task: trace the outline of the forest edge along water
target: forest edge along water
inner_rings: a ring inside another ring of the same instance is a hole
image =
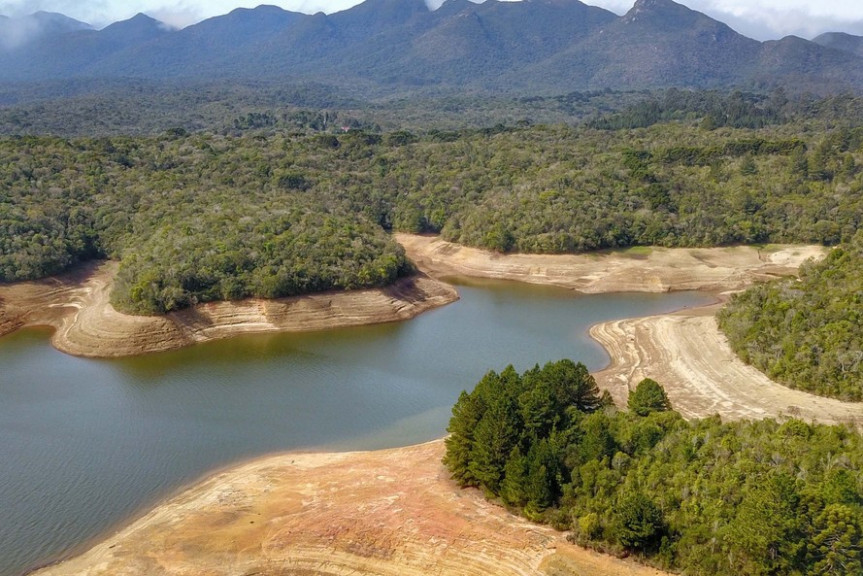
[[[727,251],[729,256],[733,256],[731,264],[722,265],[716,260],[717,256],[710,250],[687,251],[686,260],[690,265],[705,267],[705,278],[709,279],[712,289],[723,287],[729,289],[738,288],[755,278],[746,281],[738,272],[742,262],[746,261],[748,266],[752,266],[755,274],[759,277],[781,273],[792,273],[796,268],[796,262],[815,249],[795,247],[783,247],[760,252],[753,249],[748,261],[744,258],[739,249],[717,249],[721,251]],[[633,265],[631,276],[634,277],[638,268],[652,270],[649,274],[642,273],[641,277],[650,281],[650,290],[659,291],[674,289],[674,285],[655,272],[657,269],[662,270],[663,266],[658,266],[654,253],[665,259],[669,257],[665,250],[650,250],[631,254],[623,253],[604,254],[597,256],[584,256],[583,260],[594,266],[586,268],[596,277],[602,278],[603,273],[619,265],[614,263],[616,259],[627,261]],[[412,237],[420,248],[408,246],[408,253],[423,269],[430,270],[423,264],[430,261],[439,269],[430,271],[434,274],[441,274],[445,276],[458,275],[465,275],[465,271],[456,269],[442,270],[441,260],[437,253],[441,251],[459,255],[456,261],[463,265],[466,261],[473,269],[472,276],[482,276],[476,271],[482,267],[460,253],[460,248],[431,238]],[[506,257],[477,252],[481,259],[494,262],[497,267],[487,274],[491,276],[500,275],[501,267],[514,266],[508,273],[525,276],[523,269],[525,256]],[[559,262],[563,262],[574,257],[555,257],[550,260],[545,257],[540,257],[541,262],[532,267],[558,282],[561,276],[566,276],[566,272],[562,273],[555,267],[549,268],[548,263],[553,261],[555,266],[560,266]],[[667,272],[666,279],[670,276],[681,278],[689,274],[690,278],[701,273],[688,270],[678,262],[670,262],[666,260],[664,265]],[[396,442],[391,438],[383,442],[379,445],[399,445],[399,442],[412,441],[410,437],[399,433]],[[716,278],[723,276],[728,279],[724,286],[720,286]],[[410,330],[411,323],[399,325],[399,330]],[[316,444],[305,445],[338,445],[318,440]],[[485,369],[502,367],[494,364],[485,365]],[[132,371],[147,371],[139,365]],[[469,386],[469,382],[459,382],[459,386]],[[514,258],[515,265],[507,264]],[[278,446],[274,446],[270,451],[278,450]],[[713,276],[710,271],[716,271],[720,271]],[[449,406],[455,396],[448,400]],[[8,300],[4,299],[4,305],[8,305]],[[539,357],[535,361],[545,361]],[[440,418],[441,414],[436,414],[435,418]],[[308,337],[314,339],[314,333]],[[594,363],[594,369],[600,367]],[[351,448],[350,444],[342,447]],[[72,311],[80,309],[72,307]],[[584,265],[583,261],[577,265]],[[372,447],[378,445],[373,442]],[[187,478],[187,482],[193,478]],[[175,537],[180,533],[174,533]],[[234,460],[240,458],[235,456]]]
[[[741,289],[755,281],[795,273],[800,264],[808,258],[824,256],[823,246],[776,246],[768,250],[746,247],[690,249],[634,249],[578,255],[502,255],[449,243],[434,237],[400,234],[395,237],[422,272],[386,288],[319,294],[273,300],[248,300],[210,303],[164,316],[132,316],[118,312],[109,304],[110,284],[117,270],[114,262],[92,263],[70,274],[45,280],[0,286],[0,336],[26,326],[50,325],[56,329],[51,343],[62,351],[81,356],[114,357],[175,349],[192,344],[252,332],[305,331],[403,320],[457,299],[456,291],[438,278],[457,276],[503,279],[565,287],[585,293],[627,292],[661,292],[695,290],[718,292]]]

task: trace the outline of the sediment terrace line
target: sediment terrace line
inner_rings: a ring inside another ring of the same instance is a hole
[[[606,322],[593,326],[589,334],[605,347],[612,359],[609,367],[595,374],[599,386],[610,390],[618,405],[625,405],[627,391],[643,378],[650,377],[662,383],[675,409],[688,418],[704,417],[716,414],[729,420],[794,417],[827,424],[850,424],[859,428],[863,427],[863,403],[844,402],[791,389],[775,382],[758,370],[742,362],[732,350],[717,324],[715,314],[717,305],[666,315]]]
[[[85,266],[71,273],[56,278],[0,286],[0,336],[27,326],[50,326],[55,328],[51,343],[59,350],[79,356],[100,357],[128,356],[174,349],[193,344],[252,332],[307,331],[404,320],[458,299],[457,291],[451,286],[421,274],[398,280],[394,285],[378,289],[323,293],[270,300],[249,299],[232,302],[213,302],[163,316],[134,316],[117,312],[110,303],[110,291],[117,268],[117,262],[103,262]]]
[[[746,246],[715,248],[645,248],[639,251],[606,251],[574,255],[499,254],[446,242],[438,237],[396,234],[397,241],[403,245],[409,258],[421,269],[433,277],[461,276],[513,280],[537,284],[561,286],[587,293],[630,292],[659,292],[689,290],[720,292],[743,289],[753,283],[785,275],[795,275],[801,263],[810,258],[822,258],[827,250],[821,246],[778,245],[766,250]]]
[[[282,573],[383,576],[560,574],[646,576],[664,574],[656,570],[575,547],[550,528],[533,525],[488,502],[477,491],[457,489],[441,464],[442,441],[400,449],[350,454],[291,454],[263,459],[220,473],[175,497],[81,556],[38,572],[38,576],[163,574],[170,575]],[[599,324],[591,330],[615,361],[595,376],[622,403],[629,388],[646,375],[663,382],[675,407],[689,417],[721,413],[726,419],[790,415],[827,422],[847,422],[860,417],[863,406],[815,397],[781,387],[736,359],[713,321],[714,307],[682,313]],[[825,254],[820,247],[780,247],[768,253],[743,248],[688,251],[655,249],[636,258],[614,253],[588,256],[502,256],[457,246],[433,238],[398,235],[409,256],[431,275],[464,275],[560,285],[588,292],[706,289],[716,291],[740,289],[753,282],[781,274],[793,274],[803,260]],[[0,327],[21,322],[21,315],[0,313]],[[392,296],[401,314],[404,301],[422,301],[421,294],[405,298]],[[332,304],[304,299],[296,305],[320,309]],[[196,318],[183,320],[193,326]]]

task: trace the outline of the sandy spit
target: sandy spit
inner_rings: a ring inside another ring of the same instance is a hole
[[[847,403],[794,390],[776,383],[756,369],[742,362],[733,352],[714,319],[719,305],[683,310],[673,314],[607,322],[592,326],[590,334],[610,353],[611,365],[594,375],[601,388],[609,390],[619,406],[625,406],[629,391],[646,376],[663,384],[675,409],[689,419],[717,414],[728,420],[793,417],[829,424],[844,423],[863,427],[863,403]],[[459,275],[506,279],[563,286],[585,292],[699,290],[715,293],[720,299],[755,282],[795,274],[804,260],[822,258],[828,249],[818,246],[772,246],[767,249],[744,247],[697,249],[672,249],[654,248],[642,251],[623,251],[571,256],[501,255],[447,243],[438,238],[402,235],[398,237],[412,259],[434,276]]]
[[[612,359],[610,366],[594,375],[601,388],[609,390],[618,405],[625,405],[628,393],[642,378],[649,377],[662,383],[675,409],[687,418],[697,418],[718,414],[725,420],[776,418],[799,418],[809,422],[832,424],[848,424],[863,429],[863,403],[851,403],[823,397],[788,388],[773,381],[762,372],[742,362],[731,349],[715,318],[717,305],[665,315],[622,320],[598,324],[591,328],[590,335],[604,346]]]
[[[117,312],[109,302],[110,287],[117,268],[115,261],[89,265],[69,274],[40,281],[0,285],[0,335],[28,326],[48,325],[55,328],[51,343],[59,350],[79,356],[102,357],[128,356],[174,349],[196,343],[252,332],[309,331],[348,326],[396,321],[411,318],[422,312],[454,301],[459,297],[453,287],[422,274],[401,280],[387,288],[341,292],[333,292],[271,300],[250,299],[230,302],[216,302],[158,317],[133,316]]]
[[[586,255],[499,255],[442,241],[433,237],[399,234],[395,236],[423,273],[382,289],[336,292],[272,300],[249,299],[240,301],[210,303],[156,318],[121,314],[110,305],[109,296],[117,265],[114,261],[90,264],[68,274],[39,281],[0,285],[0,336],[27,326],[48,325],[56,329],[51,342],[58,349],[73,355],[99,357],[127,356],[175,349],[195,343],[251,332],[306,331],[408,319],[424,311],[457,300],[456,290],[438,279],[456,275],[505,279],[562,286],[583,292],[699,290],[719,291],[740,289],[756,281],[794,272],[803,260],[824,254],[821,247],[778,247],[768,252],[745,247],[704,249],[651,249],[645,252],[610,252]]]

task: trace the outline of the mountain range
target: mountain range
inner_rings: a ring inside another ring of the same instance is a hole
[[[655,88],[673,86],[689,88],[729,87],[764,88],[780,85],[795,91],[834,92],[863,89],[863,38],[839,33],[825,34],[811,41],[792,36],[762,43],[739,34],[721,22],[669,0],[640,0],[623,16],[573,0],[523,0],[519,2],[451,0],[431,11],[423,0],[367,0],[351,9],[331,14],[302,14],[271,6],[237,10],[176,31],[143,14],[99,30],[59,14],[38,13],[23,19],[0,18],[0,82],[39,82],[76,79],[221,80],[311,81],[375,93],[429,92],[450,90],[513,93],[557,93],[576,90]]]

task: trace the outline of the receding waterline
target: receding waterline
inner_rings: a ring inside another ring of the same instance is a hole
[[[586,335],[588,327],[598,321],[663,312],[710,302],[710,296],[695,293],[576,296],[566,290],[496,282],[460,286],[461,300],[406,322],[305,334],[252,335],[159,354],[112,360],[81,359],[52,350],[45,330],[23,331],[0,340],[0,502],[7,518],[0,525],[0,576],[12,576],[65,555],[207,471],[265,453],[297,449],[371,449],[416,443],[443,436],[453,403],[462,389],[469,388],[489,369],[499,370],[511,362],[518,370],[564,357],[582,361],[593,371],[607,363],[606,353]]]

